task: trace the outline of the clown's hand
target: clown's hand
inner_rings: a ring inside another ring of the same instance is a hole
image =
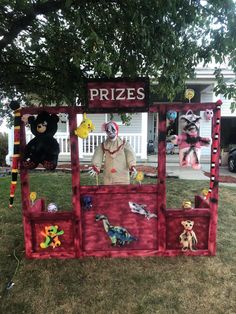
[[[89,172],[88,172],[90,176],[94,177],[94,176],[98,175],[100,171],[99,170],[96,166],[93,165],[93,166],[89,168]]]
[[[131,178],[134,179],[135,179],[137,175],[137,171],[135,167],[133,165],[130,169]]]

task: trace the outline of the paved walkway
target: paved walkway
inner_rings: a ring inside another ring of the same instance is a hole
[[[173,155],[167,155],[167,175],[177,177],[181,179],[194,180],[208,180],[209,182],[209,177],[208,177],[203,173],[206,172],[210,173],[210,161],[209,157],[206,157],[202,156],[201,161],[202,169],[200,170],[194,170],[188,167],[189,168],[182,168],[179,166],[178,155],[177,154]],[[137,163],[141,165],[157,167],[157,156],[155,155],[149,155],[147,161],[140,161]],[[227,166],[221,166],[220,169],[220,176],[223,176],[232,177],[236,179],[236,173],[229,172]],[[0,177],[4,176],[10,172],[10,168],[0,168]],[[225,185],[229,186],[236,187],[236,183],[220,183],[220,185]],[[90,162],[86,162],[86,164],[90,164]]]
[[[188,168],[183,168],[179,166],[178,156],[177,154],[175,155],[167,155],[167,165],[166,170],[167,168],[167,174],[171,176],[176,176],[180,178],[180,179],[195,180],[208,180],[209,182],[209,177],[208,177],[203,173],[206,172],[210,172],[210,161],[209,157],[204,157],[204,155],[201,159],[201,163],[202,167],[201,170],[193,170],[192,168],[186,167]],[[155,155],[149,155],[148,158],[147,162],[139,162],[144,165],[157,167],[157,156]],[[228,176],[232,177],[236,179],[236,173],[229,172],[227,166],[220,166],[220,176]],[[236,183],[220,183],[220,185],[224,185],[236,187]]]

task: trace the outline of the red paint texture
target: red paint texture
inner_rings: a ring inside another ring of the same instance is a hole
[[[90,210],[84,210],[82,218],[83,232],[83,250],[87,251],[102,250],[117,250],[117,247],[112,247],[110,239],[104,229],[102,221],[95,221],[96,214],[103,214],[107,217],[111,225],[125,227],[131,235],[137,238],[137,241],[125,245],[125,248],[134,249],[158,249],[157,221],[156,217],[149,220],[142,215],[130,212],[128,201],[147,205],[147,209],[152,213],[157,214],[156,198],[156,194],[114,194],[110,195],[104,194],[95,194],[89,193],[85,195],[88,195],[92,196],[93,202],[93,208]],[[124,246],[119,249],[122,250]]]

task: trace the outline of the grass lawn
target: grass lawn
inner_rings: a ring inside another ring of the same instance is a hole
[[[217,255],[213,257],[171,257],[116,259],[102,258],[98,259],[92,258],[69,260],[25,260],[24,255],[23,231],[20,198],[20,189],[18,185],[13,209],[8,209],[8,201],[10,177],[0,178],[0,313],[7,314],[16,313],[57,314],[72,313],[100,314],[121,313],[149,314],[154,313],[188,313],[214,314],[221,313],[236,313],[236,188],[220,187],[220,196],[218,234]],[[60,172],[51,174],[43,173],[31,173],[31,191],[37,191],[38,197],[45,197],[48,203],[54,201],[59,207],[70,211],[71,198],[71,178],[70,174]],[[168,206],[173,207],[179,206],[185,198],[193,200],[194,194],[199,193],[203,188],[208,187],[208,183],[201,181],[187,181],[175,179],[168,179]],[[85,173],[81,178],[82,184],[93,183]],[[12,289],[6,290],[7,284],[12,277],[15,284]],[[20,262],[17,270],[17,258]]]

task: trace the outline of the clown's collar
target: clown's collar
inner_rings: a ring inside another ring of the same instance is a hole
[[[103,150],[104,152],[108,152],[109,154],[113,155],[119,151],[124,147],[125,141],[126,140],[122,140],[118,135],[115,141],[113,139],[113,141],[109,138],[107,138],[105,142],[102,145]]]

